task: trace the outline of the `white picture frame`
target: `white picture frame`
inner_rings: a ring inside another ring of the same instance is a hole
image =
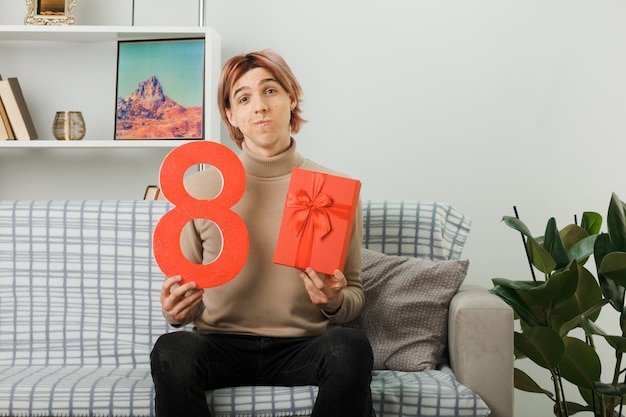
[[[24,22],[27,25],[76,25],[76,19],[74,16],[74,10],[77,0],[26,0],[27,12]]]

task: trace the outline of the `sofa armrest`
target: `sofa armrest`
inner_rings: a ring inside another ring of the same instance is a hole
[[[448,334],[448,345],[450,364],[459,382],[476,392],[492,410],[491,417],[509,417],[513,415],[513,382],[514,352],[513,348],[514,320],[512,309],[498,297],[479,286],[464,284],[452,300],[449,307]]]

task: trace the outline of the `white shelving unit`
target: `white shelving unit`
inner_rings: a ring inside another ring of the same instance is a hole
[[[188,38],[201,36],[208,34],[215,37],[216,33],[211,28],[201,27],[172,27],[150,26],[96,26],[74,25],[47,26],[25,25],[0,25],[0,40],[55,41],[86,42],[111,41],[137,39],[174,38]]]
[[[184,143],[192,142],[185,140],[87,140],[70,140],[66,141],[62,140],[32,140],[30,141],[6,140],[0,142],[0,152],[6,149],[90,149],[101,148],[118,149],[141,148],[162,148],[171,149]]]
[[[0,26],[0,54],[3,58],[0,64],[0,73],[6,77],[15,76],[19,78],[39,134],[39,139],[30,142],[0,141],[0,148],[90,147],[161,147],[172,148],[184,142],[179,140],[161,140],[117,141],[113,140],[114,106],[118,41],[129,40],[192,38],[205,37],[205,136],[207,140],[218,140],[220,123],[218,112],[214,105],[220,68],[220,38],[213,29],[204,27],[147,27],[77,26]],[[93,135],[90,128],[94,121],[90,114],[75,105],[73,109],[82,110],[86,119],[87,139],[70,144],[55,140],[50,131],[52,117],[57,110],[65,110],[59,105],[54,105],[55,97],[63,96],[69,90],[74,95],[81,90],[88,93],[76,101],[88,106],[97,99],[99,104],[108,100],[110,105],[95,125],[100,135]],[[107,73],[97,77],[102,83],[101,95],[93,95],[89,87],[90,79],[84,75],[108,67]],[[50,84],[41,84],[42,77],[35,72],[43,68],[55,74],[54,78],[58,80],[57,89],[48,89]],[[45,113],[50,123],[44,124],[41,109],[46,109]],[[43,102],[36,91],[46,91]],[[6,67],[11,67],[11,60],[18,70],[8,71]],[[109,128],[103,129],[97,126],[109,122]],[[114,142],[93,144],[94,141]]]
[[[221,68],[220,37],[213,29],[204,27],[96,26],[0,26],[0,74],[3,78],[18,77],[39,137],[30,141],[0,141],[0,198],[61,198],[124,198],[141,196],[146,185],[156,183],[162,158],[169,150],[189,141],[183,140],[114,140],[116,97],[117,55],[118,41],[156,39],[205,38],[205,49],[204,122],[205,140],[219,141],[221,124],[216,102],[218,80]],[[52,135],[52,123],[56,111],[77,110],[82,112],[86,123],[86,137],[79,141],[58,141]],[[48,189],[47,180],[56,191],[49,197],[40,191]],[[59,192],[58,180],[68,184],[63,194]],[[30,191],[33,186],[39,188],[39,192]],[[60,178],[54,178],[56,172]]]

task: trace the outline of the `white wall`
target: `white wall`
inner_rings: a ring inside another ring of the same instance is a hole
[[[513,204],[536,233],[542,235],[546,220],[553,215],[562,226],[587,209],[605,214],[612,190],[625,199],[626,103],[626,2],[557,1],[447,0],[432,1],[372,0],[296,2],[287,0],[260,2],[254,0],[210,1],[206,22],[221,34],[223,59],[244,51],[271,47],[284,55],[300,79],[305,92],[304,110],[309,122],[298,136],[301,151],[315,160],[340,169],[363,181],[363,197],[449,201],[473,217],[473,231],[463,254],[472,261],[468,281],[490,286],[493,277],[530,278],[519,235],[499,222],[503,215],[513,215]],[[542,396],[516,391],[516,417],[549,415],[550,402]],[[548,389],[552,383],[531,364],[521,367],[541,380]],[[604,354],[611,368],[611,353]],[[611,324],[618,322],[613,314]]]
[[[463,254],[472,261],[467,281],[490,287],[492,277],[529,278],[519,236],[499,222],[503,215],[510,215],[515,204],[523,218],[538,235],[551,215],[563,226],[586,209],[605,214],[612,190],[626,200],[624,153],[626,136],[626,3],[618,0],[595,2],[576,0],[449,0],[427,1],[321,0],[308,2],[288,0],[214,0],[207,2],[206,23],[222,35],[222,60],[238,53],[265,48],[275,49],[285,57],[303,85],[306,124],[298,137],[300,151],[316,161],[341,170],[363,181],[362,198],[446,200],[473,217],[473,230]],[[197,25],[197,1],[170,2],[136,1],[135,24]],[[129,0],[78,0],[79,24],[129,24]],[[549,405],[541,396],[516,393],[516,416],[545,415]],[[25,11],[18,1],[0,3],[0,24],[21,24]],[[44,175],[49,166],[45,166],[34,175]],[[125,187],[122,182],[110,187]]]

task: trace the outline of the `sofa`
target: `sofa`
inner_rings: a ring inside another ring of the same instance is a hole
[[[0,416],[154,416],[153,390],[148,357],[156,337],[165,332],[192,330],[170,328],[162,317],[158,294],[164,277],[152,257],[152,232],[157,221],[171,206],[164,201],[0,201]],[[371,339],[378,368],[372,374],[372,394],[377,416],[478,416],[509,417],[513,415],[513,313],[508,306],[485,289],[463,283],[469,261],[461,259],[461,252],[470,229],[470,220],[447,203],[377,200],[364,202],[363,275],[367,307],[358,319],[346,325],[362,328]],[[213,416],[284,416],[309,415],[318,387],[300,387],[239,387],[206,392]]]

